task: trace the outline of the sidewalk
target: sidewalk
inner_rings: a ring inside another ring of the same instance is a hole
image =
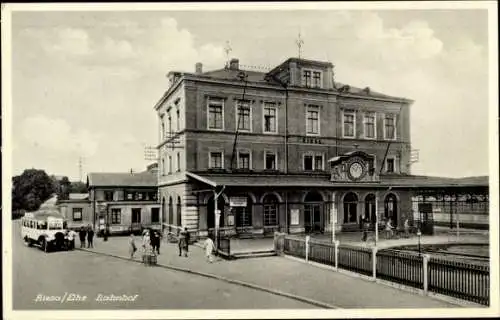
[[[275,290],[291,295],[302,297],[340,308],[459,308],[458,306],[426,296],[408,292],[362,279],[349,276],[345,274],[328,270],[282,257],[272,257],[234,260],[228,261],[219,259],[211,264],[205,261],[202,248],[196,245],[190,246],[188,258],[178,256],[178,250],[176,245],[162,241],[158,263],[162,266],[186,269],[194,273],[203,273],[247,283],[261,287]],[[95,248],[83,250],[104,254],[108,254],[128,258],[128,237],[110,237],[106,243],[100,238],[95,239]],[[134,260],[141,261],[141,253],[140,248]],[[136,236],[136,243],[141,244],[140,238]]]

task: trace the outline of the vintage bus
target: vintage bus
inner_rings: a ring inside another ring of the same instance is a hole
[[[21,220],[22,229],[21,232],[22,237],[28,246],[37,245],[44,251],[47,252],[51,250],[63,250],[66,246],[66,222],[63,216],[56,210],[42,210],[34,212],[28,212]]]

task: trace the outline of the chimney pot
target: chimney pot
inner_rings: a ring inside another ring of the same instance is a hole
[[[232,70],[239,70],[239,60],[235,58],[234,58],[230,60],[230,67],[228,67]]]
[[[203,72],[202,69],[203,66],[202,63],[199,62],[195,64],[195,73],[197,74],[201,74]]]

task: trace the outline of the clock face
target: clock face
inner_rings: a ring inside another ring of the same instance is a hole
[[[354,161],[349,165],[348,172],[349,176],[351,179],[352,180],[357,180],[363,177],[365,173],[365,169],[363,163],[362,163],[359,161]]]

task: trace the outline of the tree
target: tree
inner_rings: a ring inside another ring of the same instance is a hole
[[[70,192],[73,193],[88,193],[88,191],[86,183],[79,181],[75,182],[71,182]]]
[[[13,211],[18,210],[22,210],[33,211],[38,209],[42,203],[48,199],[54,192],[54,187],[52,179],[48,176],[44,170],[32,169],[27,169],[19,176],[13,177],[12,202],[12,207]]]

